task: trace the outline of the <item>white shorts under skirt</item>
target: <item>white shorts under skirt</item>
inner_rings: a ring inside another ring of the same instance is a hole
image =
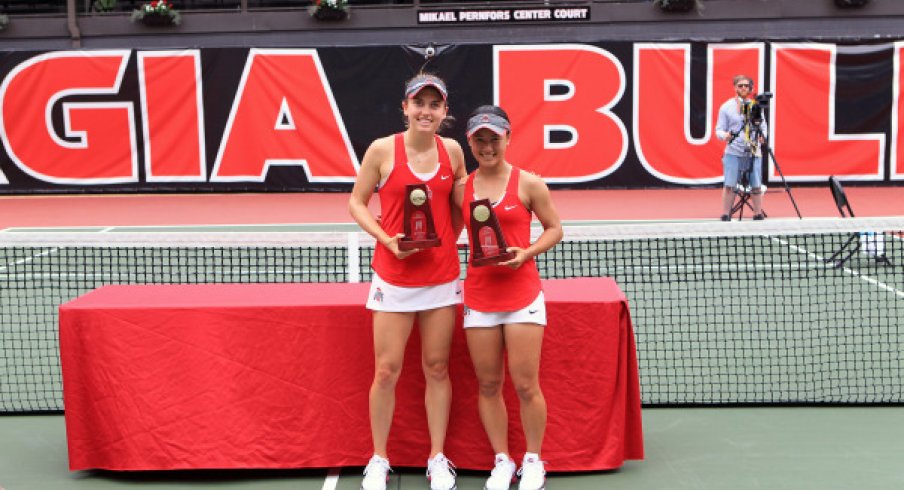
[[[447,306],[460,304],[462,296],[461,284],[458,278],[450,282],[432,286],[414,287],[405,287],[393,285],[386,282],[374,272],[365,308],[375,311],[396,312],[413,312],[433,309]]]
[[[537,324],[546,326],[546,312],[544,296],[542,290],[537,297],[531,304],[526,307],[516,311],[506,312],[483,312],[469,308],[465,305],[464,312],[464,328],[481,327],[492,327],[504,324],[525,323]]]

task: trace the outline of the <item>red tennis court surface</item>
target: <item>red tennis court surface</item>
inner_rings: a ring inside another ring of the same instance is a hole
[[[140,226],[193,225],[340,223],[352,223],[346,208],[348,193],[292,193],[236,194],[10,196],[0,197],[0,229],[14,227]],[[553,190],[553,197],[563,220],[714,220],[719,216],[720,189],[658,190]],[[857,217],[904,216],[904,187],[849,187],[845,191]],[[792,188],[792,193],[804,218],[839,216],[828,187]],[[765,198],[765,208],[769,218],[790,218],[796,216],[787,192],[771,187]],[[378,209],[378,198],[371,202],[372,209]]]

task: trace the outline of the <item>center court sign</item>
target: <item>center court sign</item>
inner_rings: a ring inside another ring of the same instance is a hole
[[[590,11],[588,7],[564,6],[556,7],[530,8],[467,9],[422,10],[418,12],[418,24],[455,24],[523,22],[528,21],[533,22],[590,21]]]

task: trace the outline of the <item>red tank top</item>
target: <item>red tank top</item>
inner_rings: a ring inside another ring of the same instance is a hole
[[[529,305],[538,295],[541,289],[540,275],[532,257],[515,270],[509,267],[492,265],[478,267],[468,266],[464,290],[464,302],[467,307],[484,312],[503,312],[519,310]],[[493,208],[508,246],[526,248],[530,247],[530,224],[533,213],[523,205],[518,195],[519,182],[521,170],[513,166],[503,197]],[[473,251],[475,237],[471,235],[470,224],[470,204],[474,199],[474,172],[467,179],[463,202],[463,212],[469,237],[469,245]]]
[[[412,172],[408,164],[403,133],[395,134],[393,168],[388,178],[378,190],[380,198],[382,227],[391,236],[404,232],[404,215],[405,185],[426,182],[430,201],[430,205],[437,234],[441,240],[441,246],[422,250],[403,259],[398,259],[384,246],[377,244],[372,263],[373,270],[384,280],[391,284],[406,287],[417,287],[435,285],[449,282],[460,276],[460,270],[456,242],[451,223],[450,196],[455,180],[450,160],[440,136],[434,136],[438,155],[439,168],[435,175],[427,181],[422,180]]]

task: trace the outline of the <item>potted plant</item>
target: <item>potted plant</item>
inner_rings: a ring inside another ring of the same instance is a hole
[[[653,0],[654,5],[658,6],[662,10],[668,12],[685,12],[695,9],[702,9],[703,6],[700,0]]]
[[[116,8],[117,0],[94,0],[92,7],[93,12],[113,12]]]
[[[310,12],[311,16],[318,20],[343,20],[347,18],[349,14],[348,0],[313,0],[313,4],[310,8]]]
[[[133,22],[140,22],[149,26],[162,26],[177,25],[181,22],[181,17],[178,11],[176,11],[168,0],[155,0],[145,4],[132,12],[131,18]]]

